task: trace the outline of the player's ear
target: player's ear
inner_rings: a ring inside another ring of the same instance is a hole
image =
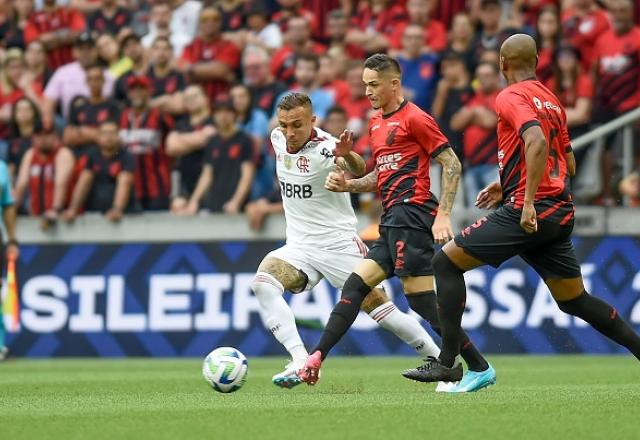
[[[311,120],[312,124],[316,125],[315,124],[317,119],[316,115],[312,115]]]

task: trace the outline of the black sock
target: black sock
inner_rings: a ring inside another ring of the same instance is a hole
[[[432,260],[436,281],[438,287],[437,302],[442,335],[442,347],[440,357],[442,364],[448,367],[453,366],[455,358],[460,352],[460,343],[461,319],[465,308],[466,294],[466,288],[463,273],[448,257],[444,252],[439,251]]]
[[[437,298],[434,290],[411,294],[405,294],[410,307],[430,324],[432,328],[438,335],[442,336],[437,307]],[[485,371],[488,367],[488,363],[470,340],[467,334],[461,328],[459,337],[460,343],[460,354],[465,361],[469,369],[473,371]]]
[[[616,309],[604,301],[591,295],[584,291],[580,296],[568,301],[557,301],[559,308],[566,313],[576,316],[587,322],[594,328],[615,342],[627,348],[634,356],[640,360],[640,338],[633,328],[620,317]]]
[[[357,317],[362,303],[371,289],[362,279],[359,275],[352,273],[346,281],[343,287],[341,299],[335,306],[325,327],[318,345],[311,352],[320,351],[323,361],[328,353],[340,340],[352,325]]]

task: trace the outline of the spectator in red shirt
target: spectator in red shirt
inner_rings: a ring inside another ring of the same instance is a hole
[[[336,9],[329,12],[327,19],[328,50],[336,48],[340,49],[352,59],[364,59],[366,55],[365,51],[358,45],[352,43],[348,43],[345,41],[349,28],[349,18],[342,9]]]
[[[397,26],[406,19],[406,14],[404,8],[398,4],[392,5],[390,0],[369,0],[358,3],[358,9],[352,19],[352,24],[357,28],[350,30],[347,34],[346,42],[361,47],[367,54],[372,53],[386,51],[389,45],[388,35],[392,35],[396,26]]]
[[[633,15],[633,5],[630,0],[612,0],[610,6],[613,27],[599,37],[593,49],[594,63],[596,75],[596,92],[594,117],[596,122],[605,123],[627,112],[640,106],[640,27],[634,26]],[[610,187],[614,165],[614,156],[611,150],[616,146],[615,135],[606,139],[602,161],[603,187],[601,202],[606,205],[614,204]]]
[[[293,17],[289,19],[288,28],[285,37],[285,44],[273,54],[271,65],[272,73],[280,80],[290,85],[294,80],[295,66],[295,61],[297,56],[304,53],[312,53],[317,55],[321,55],[326,51],[326,47],[319,43],[314,42],[311,38],[311,31],[309,23],[306,18],[298,17]]]
[[[553,74],[553,66],[554,52],[559,45],[562,33],[560,26],[560,18],[558,9],[552,6],[547,6],[541,10],[537,20],[535,36],[538,53],[538,64],[536,70],[536,75],[539,81],[545,83],[550,80]]]
[[[294,17],[304,18],[310,25],[311,34],[315,37],[321,37],[317,19],[311,11],[303,7],[303,3],[302,0],[277,0],[278,5],[280,6],[280,10],[274,13],[271,20],[273,22],[279,24],[282,32],[286,33],[290,24],[290,19]]]
[[[472,99],[451,118],[450,126],[453,130],[464,131],[463,152],[465,193],[467,200],[467,206],[473,206],[477,195],[483,188],[498,180],[498,141],[496,132],[497,116],[495,109],[495,101],[500,90],[500,75],[498,66],[490,63],[480,63],[476,69],[476,79],[478,83],[478,89]]]
[[[394,49],[401,49],[403,45],[402,41],[405,29],[410,24],[421,26],[424,30],[424,46],[423,51],[430,52],[439,52],[445,49],[447,42],[447,31],[444,25],[440,22],[431,18],[431,14],[435,3],[431,0],[408,0],[406,6],[408,14],[408,18],[394,26],[394,30],[390,37],[390,47]]]
[[[553,63],[553,75],[545,84],[559,99],[565,110],[570,137],[574,139],[588,131],[591,118],[592,103],[594,95],[593,81],[588,73],[582,71],[580,63],[580,53],[575,47],[568,45],[563,45],[556,50]],[[578,161],[580,153],[585,149],[576,152],[576,160]]]
[[[30,203],[29,211],[32,216],[43,216],[42,226],[44,230],[56,222],[59,214],[66,208],[71,190],[69,186],[71,179],[74,163],[74,157],[70,150],[61,144],[56,134],[51,130],[34,133],[33,138],[33,146],[25,154],[21,163],[15,189],[15,198],[16,206],[21,206],[28,192]]]
[[[28,44],[35,40],[41,41],[47,50],[49,55],[48,59],[50,68],[55,69],[65,64],[73,61],[72,51],[72,47],[76,39],[84,30],[86,25],[84,16],[80,12],[70,8],[56,5],[56,0],[44,0],[43,10],[32,12],[24,32],[25,43]]]
[[[594,59],[593,49],[597,39],[610,28],[610,23],[606,12],[599,7],[594,0],[574,0],[571,7],[562,12],[562,27],[563,37],[569,40],[572,45],[578,48],[581,54],[581,61],[583,69],[586,73],[591,70]]]
[[[231,42],[224,40],[221,36],[221,15],[218,9],[212,8],[204,8],[200,15],[199,36],[185,48],[181,57],[181,66],[188,79],[203,86],[210,99],[214,100],[218,94],[227,92],[234,79],[236,70],[239,66],[241,53],[238,47]]]
[[[243,77],[244,81],[249,87],[254,100],[254,105],[265,112],[270,119],[273,115],[275,106],[275,99],[289,89],[285,83],[276,80],[271,72],[270,63],[270,58],[268,52],[263,48],[255,46],[248,46],[243,53],[242,64]]]
[[[152,85],[150,79],[145,76],[129,76],[128,83],[129,100],[132,106],[124,109],[120,118],[120,137],[124,146],[134,157],[136,163],[135,180],[135,191],[137,199],[144,210],[168,210],[171,191],[169,159],[165,151],[165,138],[174,125],[172,118],[158,110],[149,107]]]

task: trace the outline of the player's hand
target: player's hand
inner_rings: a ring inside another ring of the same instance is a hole
[[[529,203],[525,203],[523,207],[521,217],[520,224],[524,231],[530,234],[537,232],[538,227],[537,223],[536,212],[534,205]]]
[[[338,169],[330,173],[327,177],[325,183],[325,189],[334,192],[347,192],[347,185],[344,171]]]
[[[494,182],[489,185],[479,192],[475,202],[475,206],[482,209],[494,209],[501,203],[503,199],[501,186],[499,182]]]
[[[348,155],[351,151],[353,144],[353,132],[349,130],[345,130],[340,136],[338,141],[335,146],[334,153],[335,157],[343,157]]]
[[[434,223],[432,227],[432,232],[434,239],[437,244],[445,244],[449,241],[454,238],[454,234],[452,229],[451,222],[449,214],[438,213],[435,218]]]

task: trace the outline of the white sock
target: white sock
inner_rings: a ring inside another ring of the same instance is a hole
[[[258,272],[255,277],[251,287],[260,305],[260,312],[263,323],[272,333],[291,355],[294,362],[304,363],[308,355],[306,350],[297,330],[293,313],[283,297],[284,289],[282,285],[276,278],[269,274],[264,272]]]
[[[370,312],[369,316],[377,322],[382,327],[392,332],[402,340],[413,348],[421,357],[425,358],[428,356],[438,357],[440,353],[440,349],[419,322],[411,316],[397,309],[390,300]]]

